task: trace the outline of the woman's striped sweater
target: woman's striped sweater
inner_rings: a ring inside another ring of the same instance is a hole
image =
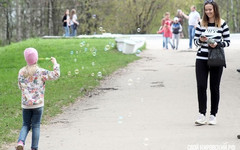
[[[230,35],[229,28],[225,21],[221,19],[221,26],[220,28],[215,26],[215,23],[208,23],[208,27],[207,28],[200,25],[200,21],[198,24],[196,28],[194,40],[194,42],[196,46],[200,46],[199,50],[198,48],[197,57],[195,58],[199,59],[206,60],[208,59],[208,46],[210,46],[206,43],[208,42],[204,42],[200,41],[200,36],[203,35],[207,37],[207,38],[211,38],[215,40],[217,42],[217,46],[226,47],[228,47],[230,44]]]

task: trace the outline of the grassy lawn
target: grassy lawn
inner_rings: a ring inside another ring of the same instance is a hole
[[[3,143],[13,142],[17,140],[18,132],[20,129],[22,124],[21,101],[21,93],[17,86],[17,78],[19,69],[26,65],[23,54],[23,51],[28,47],[33,47],[37,49],[40,58],[55,57],[61,66],[61,76],[59,80],[55,81],[48,81],[46,85],[45,102],[44,119],[54,116],[59,113],[61,113],[61,108],[74,102],[76,98],[83,95],[85,90],[90,90],[99,84],[99,81],[119,68],[126,66],[129,63],[140,58],[135,55],[125,55],[117,51],[114,39],[31,39],[18,43],[12,44],[8,46],[0,48],[0,148]],[[45,60],[39,60],[38,63],[40,67],[52,70],[52,62]]]

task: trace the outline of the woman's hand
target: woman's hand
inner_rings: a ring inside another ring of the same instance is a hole
[[[200,39],[200,41],[205,42],[207,41],[207,37],[205,36],[201,36]]]

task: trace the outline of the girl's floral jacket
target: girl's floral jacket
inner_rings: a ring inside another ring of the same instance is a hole
[[[53,68],[54,70],[53,71],[49,71],[45,69],[38,67],[35,74],[32,76],[25,78],[24,75],[24,68],[20,69],[18,76],[18,84],[19,88],[22,92],[22,108],[27,109],[32,109],[42,107],[44,106],[44,101],[45,85],[45,81],[48,80],[55,80],[59,78],[60,76],[60,65],[58,64],[54,64]]]

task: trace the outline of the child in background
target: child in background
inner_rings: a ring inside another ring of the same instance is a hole
[[[173,47],[177,48],[175,49],[178,50],[179,41],[180,37],[180,33],[182,32],[182,27],[180,23],[179,24],[179,20],[176,16],[174,19],[174,22],[172,23],[171,30],[173,34]],[[176,39],[176,43],[175,45],[175,41]]]
[[[49,71],[45,69],[41,68],[37,65],[38,57],[38,53],[36,49],[32,48],[27,48],[24,52],[24,56],[27,63],[27,66],[23,67],[19,72],[18,77],[18,84],[19,88],[22,92],[22,96],[21,101],[22,109],[23,123],[18,140],[18,144],[17,145],[16,150],[23,150],[23,149],[28,132],[32,129],[32,141],[31,150],[37,150],[38,148],[39,139],[40,133],[40,125],[43,112],[44,104],[45,81],[48,80],[55,80],[59,78],[60,76],[60,65],[59,65],[54,57],[50,57],[53,64],[53,70],[55,71]]]
[[[168,48],[168,43],[172,46],[173,50],[175,48],[172,44],[170,40],[171,40],[172,36],[171,27],[171,22],[169,19],[167,22],[166,20],[163,27],[160,31],[156,32],[159,34],[163,33],[164,40],[163,38],[164,41],[165,39],[165,44],[167,50]]]

